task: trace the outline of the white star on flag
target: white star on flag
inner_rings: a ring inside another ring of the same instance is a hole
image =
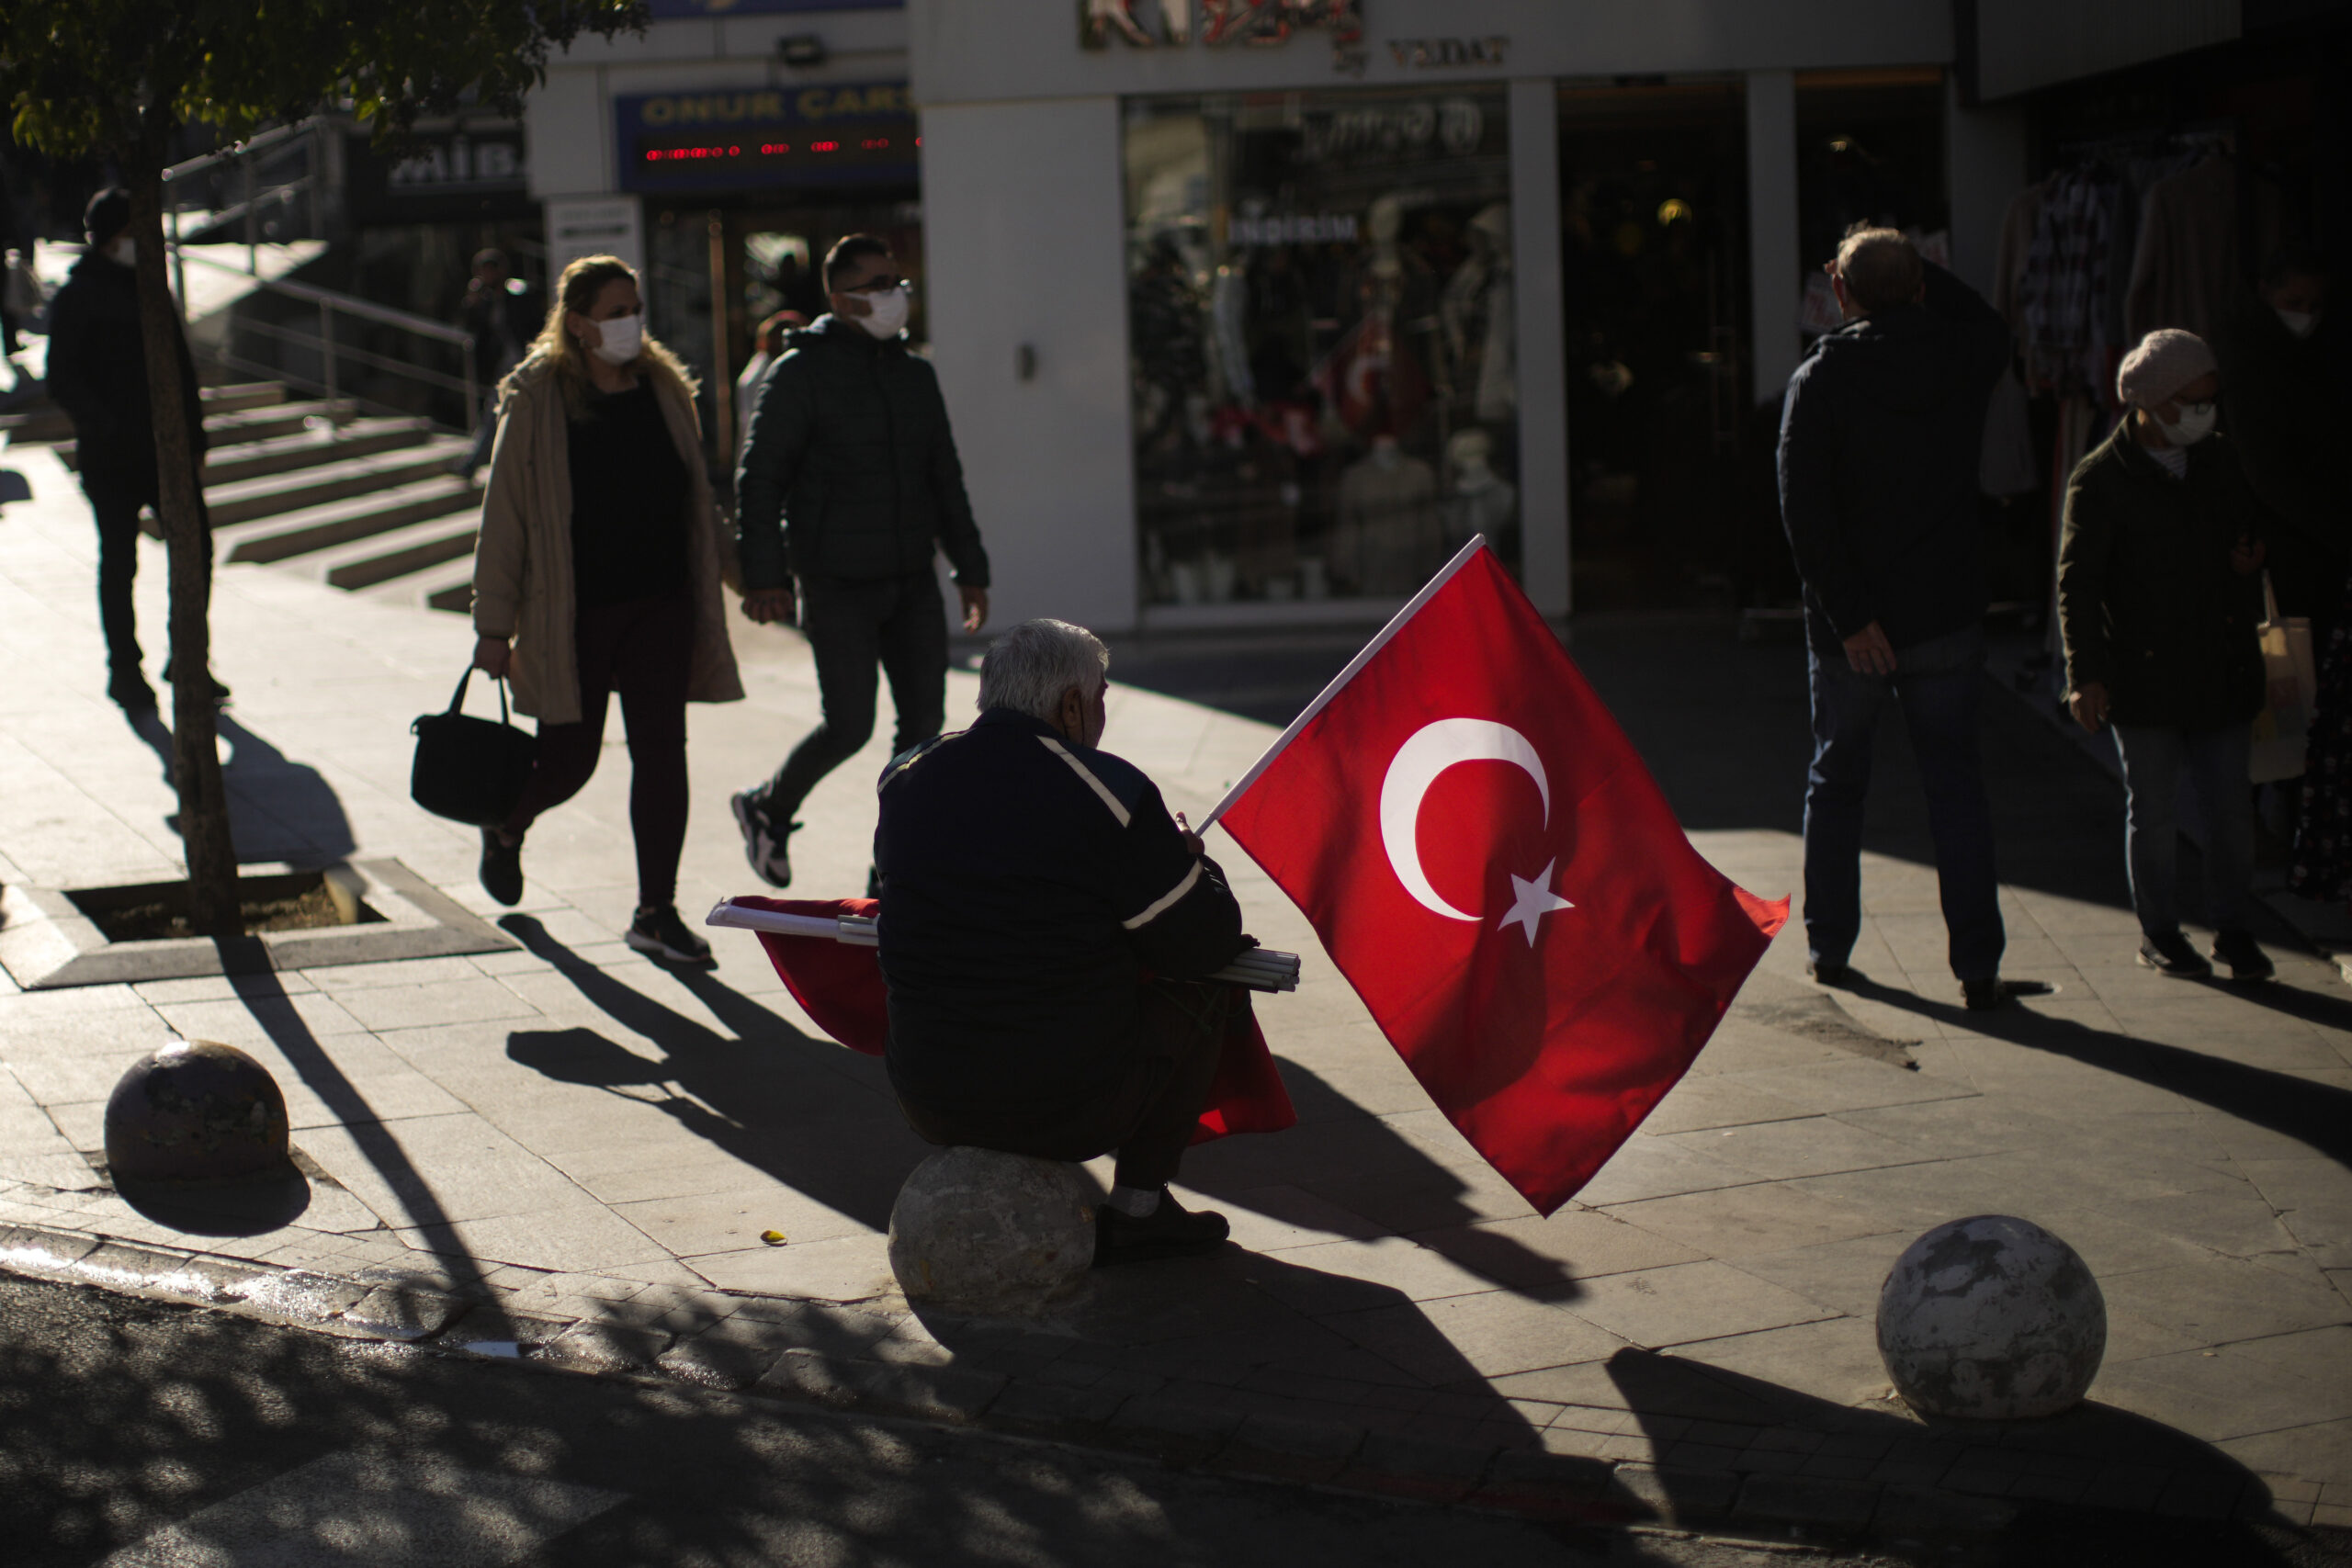
[[[1515,902],[1498,924],[1498,931],[1517,924],[1523,925],[1528,944],[1532,948],[1535,942],[1538,919],[1545,914],[1576,907],[1570,902],[1549,890],[1557,863],[1555,857],[1532,882],[1511,873]]]

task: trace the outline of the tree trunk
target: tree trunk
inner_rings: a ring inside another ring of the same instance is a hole
[[[199,526],[197,456],[183,389],[183,326],[167,285],[162,208],[162,139],[149,136],[124,169],[132,200],[130,231],[136,246],[135,274],[157,458],[158,510],[165,536],[169,568],[169,647],[174,674],[173,703],[174,769],[180,804],[179,823],[188,876],[189,920],[196,932],[215,938],[243,935],[235,856],[219,756],[209,669],[209,547]]]

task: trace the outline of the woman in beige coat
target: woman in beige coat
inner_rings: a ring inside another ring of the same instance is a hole
[[[673,962],[709,964],[710,947],[680,920],[674,885],[687,817],[684,703],[743,697],[726,628],[720,581],[727,548],[702,457],[689,372],[671,352],[645,333],[638,278],[618,258],[594,255],[569,264],[532,353],[503,382],[474,574],[475,665],[511,681],[517,707],[539,719],[537,753],[520,804],[502,827],[484,829],[480,879],[493,898],[511,906],[523,896],[520,846],[534,819],[580,791],[596,767],[609,696],[620,697],[632,763],[630,810],[639,872],[639,906],[626,939],[633,948]]]

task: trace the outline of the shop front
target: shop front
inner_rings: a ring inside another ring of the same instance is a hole
[[[1468,537],[1484,535],[1544,609],[1736,606],[1789,592],[1770,491],[1771,407],[1801,348],[1805,270],[1827,254],[1815,229],[1849,209],[1928,233],[1947,227],[1949,7],[1927,3],[1839,10],[1793,4],[1698,4],[1670,28],[1646,6],[1538,7],[1410,0],[1092,0],[1080,7],[913,0],[908,11],[922,157],[934,347],[1007,610],[1151,631],[1375,621],[1390,613]]]

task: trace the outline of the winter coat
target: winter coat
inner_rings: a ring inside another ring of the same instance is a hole
[[[546,724],[575,723],[582,719],[576,648],[568,418],[551,360],[535,357],[517,368],[503,385],[475,558],[473,623],[478,635],[514,640],[510,677],[516,708]],[[689,473],[688,580],[695,626],[686,695],[690,701],[729,702],[744,695],[729,642],[722,594],[722,572],[732,566],[703,459],[694,405],[679,385],[649,370],[667,424]]]
[[[2251,294],[2230,314],[2218,345],[2227,428],[2256,494],[2273,515],[2268,532],[2269,568],[2282,615],[2331,617],[2336,613],[2352,558],[2352,480],[2345,473],[2340,450],[2352,406],[2332,360],[2338,328],[2327,322],[2309,340],[2291,335],[2271,308]]]
[[[851,321],[829,314],[790,335],[761,389],[736,479],[744,587],[752,591],[784,587],[795,574],[871,581],[930,570],[935,546],[944,549],[959,585],[988,587],[989,566],[971,512],[942,395],[932,366],[910,351],[903,337],[878,341]]]
[[[1978,625],[1987,601],[1977,482],[1987,398],[2012,352],[2009,330],[1997,313],[1956,277],[1929,264],[1923,302],[1874,311],[1817,340],[1789,380],[1777,457],[1782,519],[1804,582],[1808,639],[1817,653],[1838,654],[1844,640],[1876,621],[1897,649]]]
[[[2261,613],[2259,575],[2235,573],[2229,558],[2236,542],[2254,534],[2260,513],[2231,442],[2217,434],[2188,447],[2188,478],[2177,481],[2139,445],[2129,419],[2075,468],[2065,497],[2057,593],[2070,691],[2098,682],[2108,689],[2109,719],[2119,725],[2207,730],[2251,719],[2264,705],[2267,681],[2256,627]]]
[[[135,271],[92,251],[81,256],[50,304],[47,389],[73,420],[77,440],[76,464],[85,493],[117,495],[133,504],[157,502],[156,454]],[[183,334],[174,334],[192,448],[199,461],[207,446],[195,369]]]

